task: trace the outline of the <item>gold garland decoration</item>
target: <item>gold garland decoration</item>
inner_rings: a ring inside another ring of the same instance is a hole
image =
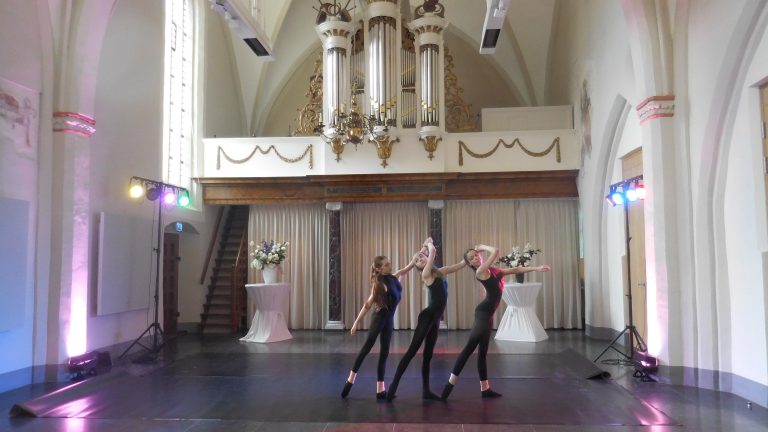
[[[517,137],[511,143],[507,144],[503,139],[499,139],[495,146],[489,152],[481,154],[480,153],[476,153],[469,149],[463,141],[459,140],[459,166],[463,166],[463,149],[471,156],[475,158],[487,158],[496,152],[500,145],[504,145],[505,148],[513,148],[516,144],[528,155],[534,157],[543,157],[550,153],[554,147],[556,154],[556,159],[557,163],[561,163],[560,141],[560,137],[556,137],[548,148],[540,153],[526,149]]]
[[[273,144],[264,151],[258,144],[248,156],[242,159],[234,159],[227,154],[221,146],[218,146],[217,157],[217,170],[219,170],[221,166],[221,154],[230,162],[236,164],[241,164],[246,162],[252,158],[258,150],[262,155],[267,155],[270,151],[274,150],[275,154],[284,162],[289,163],[296,163],[302,160],[309,153],[309,169],[313,169],[313,155],[312,151],[313,145],[309,144],[308,146],[300,156],[293,158],[288,158],[280,154]]]

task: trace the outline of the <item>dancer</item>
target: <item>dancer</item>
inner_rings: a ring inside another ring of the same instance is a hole
[[[535,271],[544,272],[552,270],[548,264],[536,267],[517,267],[502,269],[490,266],[498,259],[499,253],[497,248],[480,244],[464,252],[464,260],[468,266],[475,270],[476,279],[480,281],[486,292],[486,298],[475,307],[475,320],[468,341],[456,361],[449,379],[443,390],[441,397],[445,401],[455,386],[457,379],[470,355],[479,345],[478,360],[477,364],[480,380],[481,394],[482,398],[493,398],[502,396],[502,394],[492,391],[488,380],[486,359],[493,323],[493,316],[500,302],[504,285],[503,276],[511,274],[524,273]],[[489,254],[487,260],[482,257],[481,251]]]
[[[380,351],[377,372],[377,379],[376,398],[380,400],[385,399],[386,395],[384,379],[386,362],[394,327],[394,314],[401,298],[402,287],[399,281],[402,276],[413,268],[417,258],[416,254],[408,265],[393,274],[390,260],[385,256],[376,256],[371,267],[371,294],[361,309],[351,328],[350,333],[355,335],[359,324],[370,309],[374,310],[367,338],[357,357],[341,394],[342,398],[346,398],[349,393],[364,359],[374,345],[376,338],[380,336]]]
[[[446,306],[448,293],[445,278],[448,274],[455,272],[467,265],[463,260],[456,264],[439,268],[434,267],[436,250],[431,237],[425,241],[424,245],[427,249],[428,254],[419,253],[415,267],[421,271],[423,283],[427,286],[429,293],[429,302],[427,307],[419,314],[416,328],[410,346],[398,366],[393,380],[387,393],[387,401],[394,399],[399,382],[409,363],[413,358],[420,347],[424,343],[422,370],[423,399],[439,400],[438,396],[431,392],[429,380],[430,372],[430,364],[438,335],[440,321]]]

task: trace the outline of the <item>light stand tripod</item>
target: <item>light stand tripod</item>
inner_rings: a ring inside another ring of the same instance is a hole
[[[158,194],[157,202],[158,208],[157,237],[157,246],[154,250],[156,258],[154,298],[154,320],[128,347],[119,357],[121,360],[136,344],[147,350],[146,356],[139,359],[145,361],[154,361],[165,342],[165,337],[161,326],[158,321],[159,315],[159,280],[160,268],[163,224],[162,223],[164,190],[167,185],[155,182],[159,191],[154,192]],[[141,340],[147,333],[151,338],[151,344],[148,346],[143,344]]]
[[[595,359],[595,363],[611,348],[625,358],[621,359],[611,360],[604,360],[603,363],[619,364],[637,366],[634,359],[635,353],[635,341],[636,339],[639,350],[645,352],[647,349],[645,342],[637,330],[633,323],[631,272],[630,248],[629,245],[631,238],[629,231],[629,203],[624,203],[625,246],[625,250],[627,266],[627,285],[628,311],[629,323]],[[629,355],[615,346],[619,340],[626,332],[629,337]]]

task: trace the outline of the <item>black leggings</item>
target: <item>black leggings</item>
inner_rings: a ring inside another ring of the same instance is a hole
[[[475,320],[468,340],[464,348],[457,359],[452,372],[454,375],[458,376],[464,367],[469,357],[479,345],[478,358],[477,364],[480,380],[483,381],[487,380],[487,365],[486,360],[493,323],[493,314],[487,311],[481,310],[475,310]]]
[[[394,314],[385,309],[373,313],[371,324],[368,331],[368,336],[356,359],[352,369],[353,372],[357,373],[363,361],[372,348],[375,343],[376,339],[380,334],[380,351],[377,370],[377,381],[384,381],[386,362],[389,353],[391,338],[392,338],[394,323]]]
[[[415,355],[423,342],[424,344],[422,370],[422,380],[424,389],[429,389],[430,364],[438,336],[440,319],[443,311],[437,311],[426,309],[418,315],[418,321],[411,344],[398,365],[390,390],[394,392],[398,385],[400,380],[408,365]]]

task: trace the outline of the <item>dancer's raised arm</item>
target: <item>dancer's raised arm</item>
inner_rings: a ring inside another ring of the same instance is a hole
[[[418,254],[416,254],[409,263],[405,267],[400,269],[393,273],[393,276],[400,280],[404,274],[408,272],[413,268],[416,263],[418,258]]]
[[[542,265],[534,267],[520,267],[522,266],[500,269],[501,274],[504,275],[525,273],[532,272],[547,272],[551,270],[551,266],[547,264]]]
[[[499,256],[499,250],[495,247],[482,244],[475,245],[475,250],[488,252],[489,256],[482,260],[481,264],[476,268],[476,274],[479,279],[483,280],[488,278],[491,273],[487,270],[495,263]]]

